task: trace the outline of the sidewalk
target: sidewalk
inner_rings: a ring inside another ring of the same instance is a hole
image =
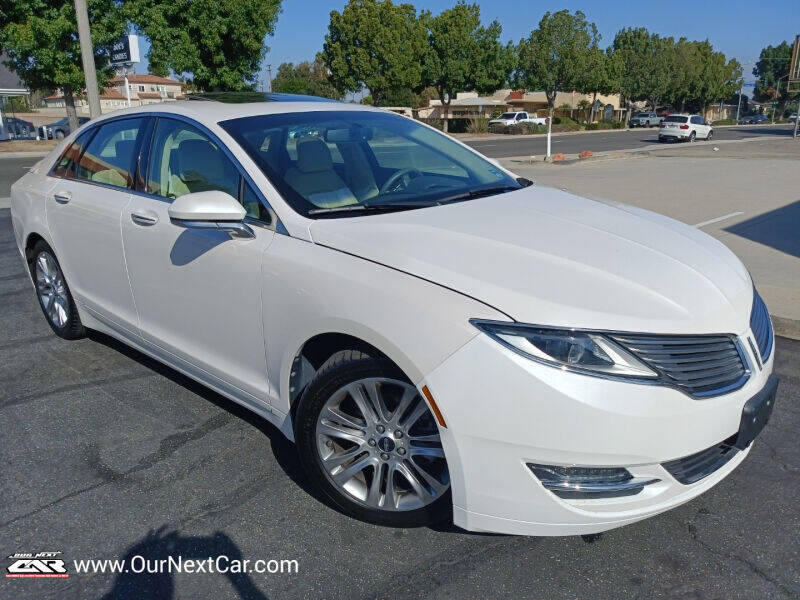
[[[503,165],[519,175],[533,179],[537,184],[557,188],[602,201],[620,202],[655,211],[698,227],[726,244],[748,267],[759,290],[770,309],[778,335],[800,339],[800,171],[800,141],[765,137],[651,149],[647,152],[630,151],[631,160],[589,161],[562,168],[546,163],[525,164],[513,159],[502,159]]]

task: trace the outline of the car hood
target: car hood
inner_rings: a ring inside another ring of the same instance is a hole
[[[386,214],[314,221],[309,230],[314,242],[397,269],[471,296],[521,322],[555,326],[661,333],[740,333],[746,330],[752,298],[752,282],[744,266],[723,244],[696,229],[666,217],[634,207],[597,202],[553,189],[534,186],[499,195],[460,203]]]

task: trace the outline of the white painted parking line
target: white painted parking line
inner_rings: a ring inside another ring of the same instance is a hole
[[[699,228],[715,223],[723,221],[730,218],[744,214],[744,211],[737,211],[735,212],[718,217],[705,221],[695,224],[694,227]]]

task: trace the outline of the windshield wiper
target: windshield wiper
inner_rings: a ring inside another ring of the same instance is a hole
[[[518,186],[507,185],[483,188],[479,188],[456,194],[442,198],[437,201],[438,204],[443,204],[493,195],[509,191],[520,189]]]
[[[337,207],[315,208],[309,210],[307,215],[322,215],[353,212],[387,212],[413,209],[434,206],[436,203],[428,202],[388,202],[384,203],[365,203],[346,205]]]

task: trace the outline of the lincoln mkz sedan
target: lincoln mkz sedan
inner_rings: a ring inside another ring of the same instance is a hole
[[[536,535],[590,534],[634,522],[684,503],[719,483],[743,461],[772,412],[775,396],[773,333],[769,315],[745,267],[723,244],[694,228],[642,209],[593,201],[521,179],[465,145],[413,119],[359,105],[269,95],[268,102],[249,103],[191,100],[118,111],[85,124],[12,186],[12,225],[45,318],[58,336],[73,340],[94,329],[123,341],[261,415],[295,442],[308,475],[342,512],[365,521],[394,526],[419,526],[446,519],[467,530]]]

